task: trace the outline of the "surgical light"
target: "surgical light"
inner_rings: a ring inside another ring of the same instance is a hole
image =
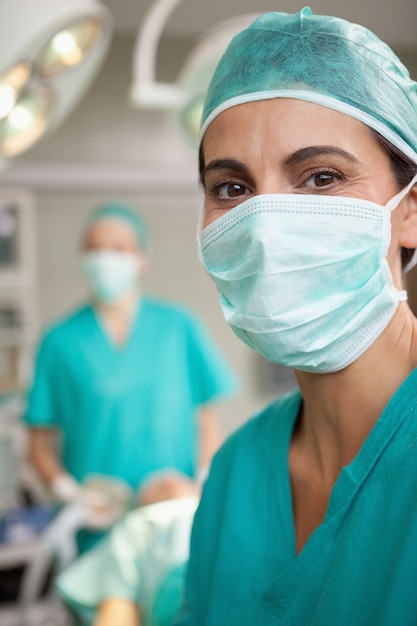
[[[109,10],[98,0],[14,0],[0,0],[0,23],[4,26],[0,44],[0,168],[8,165],[18,156],[55,130],[69,114],[84,94],[100,68],[110,43],[112,32],[112,19]]]
[[[42,136],[46,129],[49,115],[52,109],[53,103],[53,97],[52,92],[45,90],[37,93],[26,94],[17,102],[8,116],[0,126],[0,152],[6,157],[14,157],[25,151],[30,147]]]
[[[17,64],[0,76],[0,119],[8,115],[13,108],[20,92],[27,83],[32,71],[32,65],[27,62],[22,62]]]
[[[204,33],[191,52],[174,83],[161,83],[156,80],[156,60],[159,41],[165,26],[171,14],[182,0],[154,0],[139,29],[135,44],[133,63],[133,80],[130,90],[130,100],[133,106],[140,109],[158,109],[166,112],[170,121],[185,142],[193,148],[197,145],[200,122],[205,94],[212,76],[219,60],[233,36],[252,22],[259,14],[242,15],[220,23]]]
[[[211,78],[222,55],[233,37],[252,22],[259,14],[245,14],[222,22],[214,26],[203,34],[186,60],[176,80],[177,88],[181,89],[183,96],[182,105],[172,109],[171,114],[174,126],[189,145],[193,148],[197,147],[204,100]]]
[[[77,21],[55,34],[45,47],[39,56],[37,66],[41,76],[51,76],[81,63],[86,55],[97,40],[101,32],[101,24],[95,17],[86,17]]]

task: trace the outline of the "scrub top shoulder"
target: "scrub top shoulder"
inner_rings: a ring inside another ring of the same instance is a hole
[[[176,625],[201,626],[256,624],[260,626],[307,624],[344,626],[377,624],[381,626],[412,625],[416,624],[417,606],[415,588],[417,577],[417,399],[416,395],[417,373],[415,369],[392,397],[353,462],[343,468],[333,488],[324,520],[313,533],[301,552],[296,555],[288,456],[292,431],[299,411],[301,399],[298,391],[273,404],[229,439],[215,457],[196,517],[192,534],[190,562],[187,577],[186,603]]]

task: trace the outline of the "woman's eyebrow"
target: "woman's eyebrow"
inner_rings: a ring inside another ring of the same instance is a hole
[[[215,159],[206,165],[201,172],[200,178],[203,183],[206,174],[210,171],[222,169],[228,169],[233,170],[242,174],[248,174],[249,170],[242,162],[232,159],[224,158],[226,159]]]
[[[299,149],[287,157],[283,162],[283,167],[291,167],[311,158],[324,155],[335,155],[343,157],[351,161],[351,162],[360,163],[356,157],[350,153],[338,147],[326,145],[317,145]]]
[[[311,158],[324,155],[335,155],[343,157],[358,164],[359,160],[352,154],[340,148],[329,145],[318,145],[316,146],[310,146],[297,150],[286,158],[283,162],[283,167],[291,167]],[[204,183],[204,179],[207,173],[214,170],[227,169],[246,175],[250,174],[246,165],[239,161],[234,159],[225,158],[223,159],[214,159],[202,169],[200,177],[201,182]]]

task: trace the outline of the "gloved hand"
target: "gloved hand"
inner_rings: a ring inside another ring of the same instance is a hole
[[[82,489],[81,485],[68,473],[60,473],[52,481],[50,485],[50,490],[55,500],[62,504],[69,504],[77,502],[80,500]]]
[[[82,485],[75,480],[70,474],[62,473],[55,477],[50,484],[50,489],[53,496],[60,504],[78,504],[85,509],[85,527],[94,530],[105,530],[114,524],[121,516],[124,512],[118,504],[103,490],[98,487],[90,485]]]
[[[82,487],[81,500],[87,506],[88,512],[86,523],[86,528],[93,530],[105,530],[115,524],[124,513],[124,509],[116,502],[104,491],[96,487],[86,485]]]

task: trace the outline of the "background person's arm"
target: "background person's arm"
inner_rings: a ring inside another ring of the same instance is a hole
[[[56,438],[57,434],[54,428],[28,428],[28,459],[35,469],[45,484],[49,486],[55,477],[65,472],[56,452]]]
[[[78,499],[80,494],[80,487],[75,479],[66,472],[59,459],[57,452],[56,440],[57,434],[55,429],[51,428],[30,428],[28,431],[28,441],[27,446],[28,459],[45,485],[56,499],[61,502],[66,503],[72,502]]]

